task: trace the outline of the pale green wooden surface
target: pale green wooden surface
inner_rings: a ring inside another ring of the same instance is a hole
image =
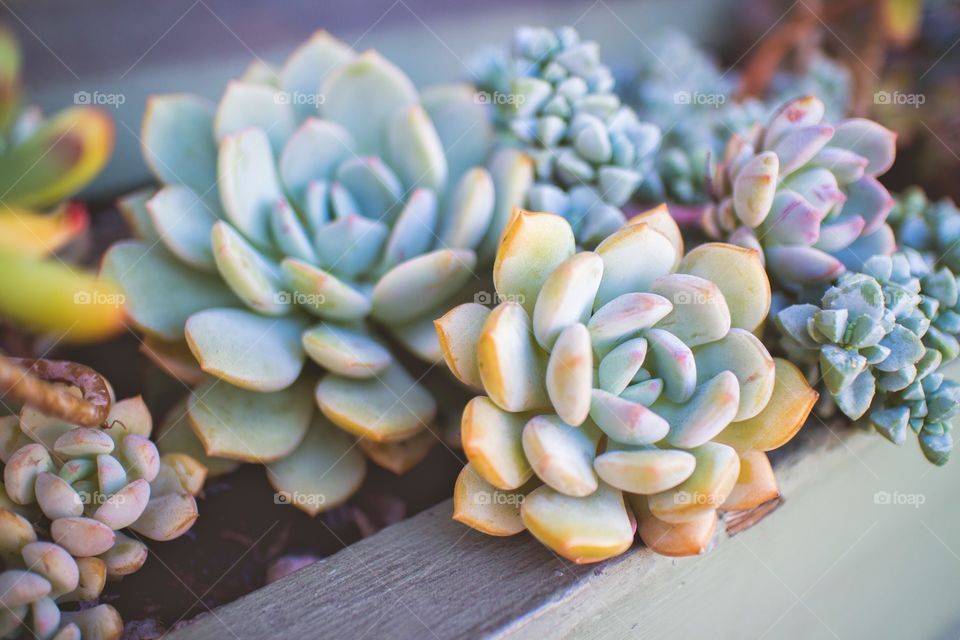
[[[731,539],[720,533],[717,547],[704,557],[675,560],[656,556],[641,546],[601,566],[576,567],[554,556],[525,534],[506,539],[489,538],[451,521],[449,500],[197,620],[170,638],[258,638],[282,628],[291,637],[388,638],[759,638],[926,639],[957,638],[960,633],[960,513],[955,490],[960,484],[960,463],[937,469],[923,461],[913,441],[899,449],[878,438],[839,429],[836,436],[823,427],[802,433],[804,443],[778,469],[786,503],[757,526]],[[922,506],[876,504],[876,494],[923,495]]]

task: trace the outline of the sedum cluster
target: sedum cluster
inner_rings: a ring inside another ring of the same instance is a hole
[[[916,434],[924,456],[935,465],[946,464],[952,446],[951,421],[960,409],[960,384],[946,378],[940,368],[960,355],[960,284],[948,267],[933,268],[918,252],[908,249],[890,256],[875,256],[866,261],[861,272],[847,272],[823,295],[820,305],[797,304],[778,312],[775,321],[784,336],[783,345],[796,361],[819,365],[819,373],[837,408],[852,421],[864,418],[880,433],[895,444],[903,444],[909,429]]]
[[[270,465],[269,477],[279,490],[309,494],[317,498],[297,505],[312,514],[336,506],[356,491],[366,471],[363,451],[376,462],[400,473],[423,458],[436,438],[428,432],[437,413],[437,399],[399,362],[406,351],[431,364],[442,359],[431,321],[455,303],[462,289],[480,282],[474,272],[482,246],[496,243],[512,206],[520,202],[532,177],[529,161],[514,149],[503,150],[487,163],[493,131],[470,86],[436,86],[419,93],[402,71],[373,51],[359,54],[322,31],[296,50],[276,72],[259,64],[228,86],[218,106],[187,94],[152,97],[143,124],[144,157],[163,186],[158,191],[134,194],[122,204],[140,239],[112,246],[102,268],[122,283],[132,322],[147,335],[147,351],[182,379],[203,384],[188,404],[189,424],[208,456]]]
[[[947,198],[935,202],[928,199],[923,190],[918,187],[913,187],[897,197],[895,205],[889,216],[888,220],[895,233],[898,245],[918,250],[927,260],[937,264],[943,264],[955,273],[960,273],[960,212],[954,202]]]
[[[535,170],[535,182],[530,188],[525,202],[530,209],[551,211],[564,216],[571,223],[579,244],[592,247],[623,224],[626,218],[622,209],[651,171],[661,131],[655,126],[644,122],[613,92],[614,80],[610,69],[601,62],[598,43],[582,40],[574,28],[556,29],[526,27],[516,30],[510,52],[493,50],[478,57],[478,90],[495,111],[494,118],[502,138],[531,157]]]
[[[113,403],[103,428],[80,427],[43,414],[26,405],[18,416],[0,417],[0,459],[4,464],[0,508],[0,556],[4,569],[0,576],[0,636],[64,640],[116,639],[122,635],[123,623],[114,607],[104,604],[61,612],[60,606],[97,601],[108,579],[117,580],[140,569],[148,557],[148,549],[138,536],[160,541],[175,539],[190,529],[198,514],[195,497],[204,482],[205,469],[186,455],[160,455],[149,438],[152,428],[151,416],[139,397]]]
[[[517,210],[503,237],[494,266],[494,283],[501,302],[493,310],[472,302],[456,307],[435,323],[448,367],[461,382],[480,393],[463,410],[462,445],[469,462],[459,477],[454,493],[454,518],[491,535],[512,535],[525,529],[558,554],[579,563],[595,562],[620,554],[630,547],[637,529],[645,543],[659,553],[684,556],[704,551],[717,523],[717,510],[748,509],[779,495],[766,452],[787,442],[803,423],[817,396],[797,368],[771,356],[753,333],[764,322],[770,303],[769,283],[756,251],[719,243],[701,245],[684,256],[679,230],[664,206],[639,215],[598,244],[595,251],[576,251],[573,228],[562,216]]]
[[[733,136],[709,180],[713,204],[704,214],[703,225],[709,236],[761,251],[772,279],[783,289],[794,293],[805,287],[823,287],[849,268],[856,270],[869,256],[892,253],[896,246],[892,230],[885,222],[894,201],[877,177],[889,169],[895,156],[895,134],[874,122],[856,117],[832,125],[823,121],[825,106],[817,97],[808,96],[787,102],[770,117],[765,127],[755,129],[747,136]]]

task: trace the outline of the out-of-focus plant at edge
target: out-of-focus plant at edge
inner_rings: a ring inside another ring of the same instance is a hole
[[[122,298],[118,288],[92,273],[64,262],[55,254],[87,229],[88,217],[84,206],[65,200],[79,191],[99,173],[112,153],[114,141],[114,124],[102,110],[88,107],[71,107],[46,120],[35,106],[23,106],[20,47],[12,33],[0,27],[0,275],[0,322],[11,322],[19,329],[72,342],[97,341],[115,332],[122,324]]]

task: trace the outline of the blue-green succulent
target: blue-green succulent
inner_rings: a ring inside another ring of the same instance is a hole
[[[208,456],[267,464],[271,481],[279,491],[310,497],[293,504],[312,514],[335,506],[350,496],[363,480],[366,456],[399,473],[421,459],[436,439],[429,430],[437,413],[437,400],[399,361],[408,352],[431,364],[442,359],[432,322],[476,281],[477,251],[486,243],[496,243],[513,207],[520,204],[533,178],[529,160],[515,149],[503,149],[491,157],[493,132],[485,109],[469,85],[436,86],[419,92],[401,70],[372,50],[359,54],[322,31],[300,47],[275,71],[259,63],[228,86],[218,105],[184,93],[151,97],[143,125],[143,156],[161,184],[160,190],[136,193],[122,203],[140,239],[115,244],[105,257],[103,270],[122,283],[132,322],[147,335],[145,350],[182,379],[200,384],[186,406],[189,429],[175,440]]]
[[[530,209],[561,214],[571,223],[580,245],[593,246],[625,223],[623,207],[654,168],[653,162],[661,131],[656,126],[642,121],[614,92],[614,79],[610,69],[601,62],[598,43],[581,39],[574,28],[551,29],[526,27],[516,30],[510,52],[487,50],[475,58],[479,93],[492,107],[501,143],[519,148],[533,160],[536,180],[527,195],[526,204]],[[495,241],[484,248],[491,255],[497,250]]]
[[[940,369],[960,354],[960,312],[958,278],[946,267],[935,268],[915,251],[907,249],[892,256],[880,255],[867,259],[861,272],[846,272],[825,292],[819,305],[799,304],[785,308],[774,319],[783,336],[782,345],[795,361],[819,365],[819,375],[837,408],[853,421],[865,418],[878,432],[896,444],[904,443],[908,429],[916,433],[924,455],[937,466],[946,463],[952,446],[951,421],[960,409],[960,384],[946,378]]]

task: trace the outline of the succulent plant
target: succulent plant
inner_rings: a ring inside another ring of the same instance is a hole
[[[437,86],[419,94],[403,72],[375,52],[357,53],[322,31],[296,50],[276,73],[264,68],[230,83],[217,107],[189,94],[151,97],[143,124],[144,156],[163,186],[158,192],[136,192],[122,204],[140,240],[118,243],[105,256],[103,271],[122,283],[132,323],[147,334],[147,350],[169,370],[195,382],[207,379],[188,402],[188,422],[196,438],[183,434],[184,445],[200,442],[207,456],[268,464],[270,479],[279,490],[325,497],[299,506],[313,514],[341,503],[355,491],[366,472],[362,449],[372,460],[400,472],[422,459],[436,439],[429,431],[438,403],[400,361],[408,351],[428,363],[442,359],[432,323],[464,289],[474,285],[478,246],[498,237],[510,208],[519,202],[532,176],[528,159],[512,149],[498,153],[485,168],[493,138],[487,115],[468,86]],[[403,347],[396,350],[383,334]]]
[[[784,336],[783,345],[796,361],[817,364],[825,386],[840,412],[855,421],[864,417],[879,433],[896,444],[904,443],[908,429],[916,433],[925,458],[938,465],[946,464],[952,446],[951,421],[960,409],[960,384],[944,377],[941,366],[955,359],[960,351],[960,308],[958,279],[948,267],[935,269],[916,252],[908,249],[890,256],[874,256],[865,262],[862,272],[846,272],[822,297],[820,305],[802,304],[790,306],[776,314],[776,323]]]
[[[808,96],[786,103],[770,117],[765,127],[747,137],[733,136],[710,181],[714,204],[704,215],[704,226],[709,236],[761,251],[773,280],[785,291],[795,292],[806,286],[824,287],[848,268],[857,269],[872,255],[892,253],[895,248],[893,233],[885,221],[894,201],[876,177],[890,168],[895,156],[895,134],[872,121],[858,118],[847,119],[834,126],[823,122],[824,105],[817,97]]]
[[[12,33],[0,27],[0,209],[0,292],[0,316],[34,332],[52,334],[57,338],[77,342],[101,339],[121,328],[122,315],[117,287],[60,260],[45,258],[65,245],[86,229],[87,216],[83,207],[62,201],[81,189],[97,175],[110,156],[114,135],[113,124],[103,111],[87,107],[70,108],[45,121],[38,108],[22,106],[19,47]]]
[[[491,49],[478,55],[474,66],[478,68],[478,89],[495,110],[495,121],[503,139],[527,153],[534,162],[536,181],[527,194],[526,205],[532,209],[554,211],[570,221],[580,245],[593,246],[622,225],[626,218],[621,208],[653,169],[654,152],[661,136],[658,127],[640,121],[634,111],[623,104],[613,91],[614,80],[609,68],[601,63],[598,43],[582,40],[574,28],[556,29],[522,27],[515,32],[510,53]],[[496,250],[496,240],[484,248],[492,255]]]
[[[198,462],[183,454],[161,456],[149,437],[153,427],[150,414],[140,397],[112,402],[112,392],[96,372],[70,363],[40,361],[20,370],[21,379],[3,395],[19,401],[27,394],[56,416],[43,413],[28,400],[18,416],[0,417],[0,460],[4,464],[0,508],[0,556],[5,570],[0,576],[0,599],[5,607],[0,613],[0,633],[5,637],[19,637],[16,633],[39,638],[119,638],[123,628],[118,612],[106,604],[70,612],[60,612],[60,605],[97,600],[107,579],[116,580],[137,571],[147,559],[148,549],[138,536],[160,541],[171,540],[188,531],[198,515],[195,496],[201,488],[206,471]],[[19,366],[16,361],[2,359],[3,371]]]
[[[912,248],[923,254],[927,261],[936,264],[943,264],[955,273],[960,273],[960,212],[953,201],[947,198],[934,202],[928,199],[924,191],[918,187],[913,187],[897,197],[895,205],[888,219],[900,246]]]
[[[510,535],[526,529],[558,554],[577,562],[594,562],[622,553],[632,544],[636,526],[646,544],[664,555],[687,555],[704,551],[716,525],[718,509],[748,509],[779,495],[765,452],[783,444],[799,430],[817,397],[799,370],[787,361],[772,358],[753,332],[764,322],[770,303],[770,286],[756,251],[721,243],[702,244],[684,256],[679,230],[664,205],[634,218],[591,251],[577,252],[572,227],[562,216],[518,210],[504,234],[494,267],[494,282],[502,303],[492,310],[472,302],[456,307],[435,322],[446,362],[459,381],[481,393],[465,407],[462,422],[463,447],[469,462],[456,482],[453,518],[492,535]]]

